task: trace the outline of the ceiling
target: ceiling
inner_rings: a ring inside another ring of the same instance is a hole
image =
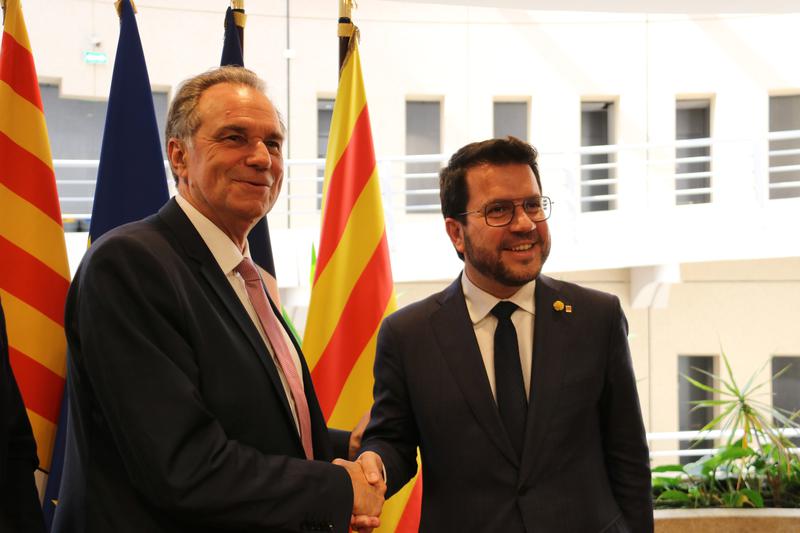
[[[644,13],[727,14],[746,13],[800,13],[800,3],[796,0],[405,0],[409,2],[436,4],[446,4],[547,11],[568,11]]]

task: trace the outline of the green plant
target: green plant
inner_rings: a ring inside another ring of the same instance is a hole
[[[780,431],[781,427],[798,428],[797,415],[775,407],[757,398],[764,393],[764,386],[787,371],[788,366],[769,379],[757,384],[756,379],[764,370],[766,363],[739,388],[726,355],[721,353],[727,375],[723,377],[696,369],[712,378],[716,386],[708,386],[688,376],[682,376],[694,386],[713,394],[717,399],[694,401],[695,408],[715,408],[720,413],[702,429],[696,443],[707,437],[707,432],[716,429],[729,433],[726,443],[714,453],[686,465],[667,465],[653,468],[653,494],[657,508],[690,507],[800,507],[800,458],[793,448],[794,444]]]

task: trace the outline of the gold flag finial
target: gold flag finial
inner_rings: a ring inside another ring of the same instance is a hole
[[[355,0],[339,0],[339,15],[340,19],[345,18],[350,19],[352,9],[357,9],[358,6]]]
[[[235,25],[241,28],[245,27],[247,17],[244,12],[244,0],[231,0],[231,8],[233,12],[233,17]]]
[[[115,3],[115,7],[119,17],[123,16],[122,15],[122,2],[126,0],[116,0]],[[134,14],[138,12],[134,2],[134,0],[129,0]]]
[[[358,31],[351,19],[351,13],[353,8],[357,8],[357,5],[354,0],[340,0],[339,7],[339,20],[337,32],[337,36],[341,38],[344,37],[349,38],[353,37],[353,35],[358,33]]]

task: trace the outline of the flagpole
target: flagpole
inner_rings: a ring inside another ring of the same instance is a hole
[[[351,12],[353,5],[353,0],[339,0],[339,7],[338,32],[339,42],[339,70],[341,71],[348,53],[350,39],[353,34],[355,28],[351,18]]]
[[[122,15],[122,2],[125,0],[116,0],[114,4],[119,17],[123,16]],[[135,5],[134,0],[129,0],[132,9],[134,14],[135,14],[139,13]]]
[[[244,0],[231,0],[230,2],[232,11],[233,11],[236,29],[238,34],[242,51],[242,57],[244,54],[244,29],[246,18],[244,7]]]

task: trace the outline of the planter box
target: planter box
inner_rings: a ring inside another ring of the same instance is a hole
[[[766,509],[689,509],[655,510],[655,533],[797,533],[800,529],[800,509],[764,508]]]

